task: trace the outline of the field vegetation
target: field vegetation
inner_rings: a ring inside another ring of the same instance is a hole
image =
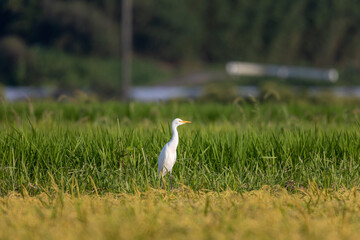
[[[319,190],[317,185],[311,184],[308,189],[303,189],[295,194],[278,187],[265,186],[258,190],[241,193],[228,190],[220,193],[213,192],[193,191],[183,186],[178,190],[171,192],[163,190],[149,189],[145,192],[138,191],[133,194],[107,194],[102,196],[90,195],[78,195],[75,190],[72,194],[64,194],[55,184],[52,191],[31,198],[25,193],[21,196],[14,193],[0,199],[0,239],[7,239],[170,239],[312,239],[358,239],[360,235],[359,208],[360,210],[359,188],[337,190]]]
[[[99,102],[80,94],[75,98],[62,97],[57,101],[33,101],[13,103],[2,102],[0,109],[0,210],[0,239],[162,239],[166,238],[183,239],[237,239],[241,238],[264,239],[353,239],[360,237],[359,202],[359,124],[360,110],[356,102],[296,101],[284,103],[274,101],[262,102],[239,99],[230,104],[191,102],[172,102],[151,104],[137,103]],[[179,127],[180,143],[178,150],[178,160],[173,170],[175,190],[160,189],[157,174],[157,158],[162,146],[171,138],[170,123],[174,117],[191,120],[192,124]]]
[[[1,129],[0,136],[1,161],[0,182],[0,194],[5,195],[11,191],[21,192],[24,187],[30,194],[37,194],[50,187],[52,178],[65,192],[69,192],[71,184],[75,181],[81,193],[94,192],[95,185],[99,193],[133,193],[136,189],[143,191],[149,188],[157,188],[159,184],[157,173],[157,157],[163,145],[171,138],[170,123],[173,118],[180,117],[194,123],[179,128],[180,134],[180,143],[178,151],[178,160],[174,168],[175,186],[185,185],[194,190],[206,189],[216,191],[231,190],[241,192],[260,188],[264,185],[278,185],[294,189],[306,185],[310,179],[321,187],[333,188],[357,186],[359,181],[359,108],[355,105],[345,103],[314,105],[308,102],[280,103],[249,103],[239,102],[232,104],[198,103],[165,103],[151,104],[104,102],[92,102],[88,99],[62,99],[66,102],[3,103],[0,112]]]

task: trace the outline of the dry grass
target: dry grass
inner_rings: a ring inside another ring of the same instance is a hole
[[[359,189],[345,189],[337,191],[330,191],[320,190],[314,184],[308,189],[292,194],[281,188],[275,187],[264,187],[260,190],[241,193],[226,191],[220,193],[212,192],[194,192],[184,187],[173,192],[151,189],[145,192],[137,192],[133,194],[110,194],[102,196],[90,195],[65,194],[57,190],[50,194],[42,194],[32,197],[26,195],[12,194],[0,199],[0,239],[153,239],[228,239],[360,239],[360,206]]]

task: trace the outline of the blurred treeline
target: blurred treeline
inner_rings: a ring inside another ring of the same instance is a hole
[[[281,0],[260,0],[255,2],[250,0],[134,0],[133,18],[134,26],[133,40],[135,59],[133,70],[135,85],[164,80],[174,73],[170,70],[175,66],[204,66],[236,60],[322,67],[341,67],[358,71],[360,67],[360,4],[358,0],[299,0],[295,1]],[[120,73],[121,13],[121,0],[1,0],[0,8],[0,81],[7,85],[52,84],[66,86],[82,86],[115,88],[119,86]]]

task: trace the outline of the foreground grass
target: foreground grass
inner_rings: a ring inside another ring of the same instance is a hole
[[[360,134],[358,130],[359,111],[356,105],[314,105],[307,103],[273,104],[229,104],[171,103],[151,104],[103,102],[44,102],[28,103],[4,104],[0,109],[0,195],[5,197],[10,191],[21,192],[24,188],[31,195],[35,195],[51,188],[52,179],[66,192],[70,192],[72,183],[76,181],[81,194],[94,192],[93,184],[99,193],[134,193],[135,189],[142,191],[160,186],[157,174],[157,159],[163,145],[171,138],[170,123],[175,116],[194,122],[179,128],[180,140],[177,162],[174,167],[174,183],[177,188],[183,184],[196,191],[204,189],[220,192],[225,190],[244,191],[259,189],[264,185],[278,185],[289,188],[307,187],[309,179],[324,188],[358,187],[360,182]]]
[[[133,194],[107,194],[103,196],[90,195],[64,194],[58,189],[47,194],[43,193],[35,197],[30,197],[25,193],[21,196],[15,193],[0,199],[0,239],[179,239],[334,239],[360,239],[360,190],[356,188],[350,190],[342,189],[338,191],[320,190],[318,186],[311,184],[309,188],[299,190],[297,194],[290,194],[284,189],[277,187],[264,187],[258,190],[241,193],[226,191],[220,193],[212,192],[195,192],[183,186],[177,190],[170,192],[152,189],[145,192],[137,192]]]
[[[286,104],[246,103],[222,104],[176,103],[144,104],[135,103],[94,102],[67,100],[69,102],[1,103],[0,115],[0,239],[221,239],[360,239],[360,188],[360,140],[359,126],[360,112],[357,105],[324,103],[320,105],[299,102]],[[178,160],[173,169],[175,191],[160,190],[157,172],[157,157],[162,147],[170,138],[170,121],[177,116],[194,123],[180,127],[180,142],[178,152]]]

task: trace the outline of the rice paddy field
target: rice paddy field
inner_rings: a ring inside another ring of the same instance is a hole
[[[299,101],[287,103],[271,102],[266,103],[237,101],[231,104],[190,102],[140,103],[99,102],[86,99],[67,99],[60,101],[33,101],[13,103],[2,102],[0,108],[0,239],[220,239],[355,239],[360,237],[360,153],[359,131],[360,107],[354,102],[323,102],[315,104],[307,101]],[[180,139],[178,150],[178,158],[173,170],[174,190],[170,190],[168,185],[161,190],[157,173],[157,159],[162,147],[171,137],[170,122],[177,117],[193,122],[178,128]]]

